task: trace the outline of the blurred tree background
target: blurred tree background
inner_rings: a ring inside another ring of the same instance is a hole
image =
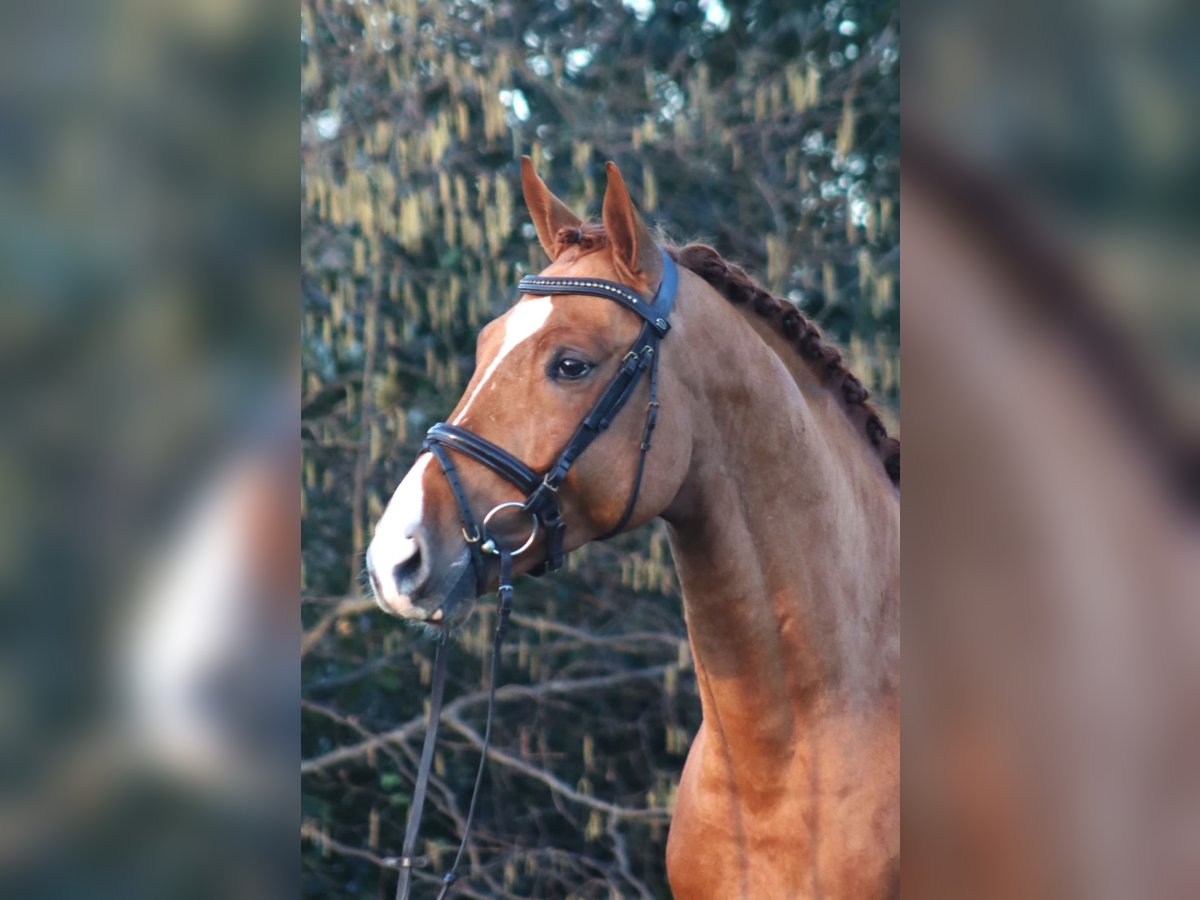
[[[415,455],[425,429],[448,412],[470,376],[476,331],[513,302],[518,276],[546,265],[520,198],[517,159],[529,152],[549,186],[582,215],[599,215],[606,159],[616,160],[648,220],[677,242],[703,238],[803,309],[844,346],[853,369],[887,407],[898,403],[899,7],[895,2],[553,1],[306,0],[301,7],[302,98],[303,608],[302,866],[304,894],[315,897],[391,897],[395,877],[379,861],[399,851],[423,730],[433,645],[418,632],[377,611],[362,580],[362,556],[374,522]],[[564,574],[519,584],[514,624],[505,652],[492,755],[460,897],[666,897],[665,842],[674,789],[700,715],[677,589],[662,529],[654,526],[574,553]],[[417,891],[430,889],[457,847],[483,727],[485,656],[494,614],[485,598],[453,647],[442,739],[419,847],[435,864],[417,876]]]

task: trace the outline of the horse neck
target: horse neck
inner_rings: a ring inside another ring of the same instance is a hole
[[[867,441],[789,347],[695,278],[688,278],[693,302],[681,304],[682,336],[717,335],[722,345],[704,354],[696,346],[683,351],[693,403],[694,454],[682,490],[664,515],[680,580],[705,719],[723,732],[729,752],[777,757],[791,753],[803,738],[805,721],[827,710],[866,707],[896,695],[899,657],[898,598],[899,507],[897,495]]]

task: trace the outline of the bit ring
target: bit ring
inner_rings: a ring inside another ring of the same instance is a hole
[[[507,508],[526,509],[523,501],[508,501],[497,505],[485,515],[479,530],[484,539],[480,546],[481,550],[499,556],[499,551],[496,547],[494,540],[486,535],[487,525],[496,513]],[[517,550],[511,551],[510,556],[516,557],[528,550],[533,544],[537,536],[539,529],[538,519],[531,513],[530,515],[533,527],[528,539]]]

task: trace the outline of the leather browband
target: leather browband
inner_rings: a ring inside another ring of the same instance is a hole
[[[558,294],[582,294],[605,297],[614,300],[642,317],[655,331],[659,338],[665,336],[670,327],[668,322],[678,285],[678,272],[673,259],[663,250],[659,248],[662,259],[662,274],[660,284],[654,297],[648,301],[623,284],[603,279],[543,277],[530,275],[522,278],[518,284],[519,290],[523,293],[539,295]]]

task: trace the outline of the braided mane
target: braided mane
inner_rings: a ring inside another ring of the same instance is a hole
[[[770,321],[814,371],[822,385],[835,393],[848,416],[861,430],[876,452],[892,482],[899,487],[900,475],[900,443],[896,438],[890,437],[876,409],[868,402],[869,392],[862,383],[847,367],[839,349],[824,338],[818,326],[803,315],[793,303],[773,296],[760,285],[741,267],[724,259],[711,247],[696,242],[681,246],[666,246],[667,251],[675,261],[701,277],[735,305],[749,304],[759,316]],[[576,246],[585,251],[600,249],[608,243],[601,225],[588,224],[577,228],[563,228],[556,236],[557,247]]]

